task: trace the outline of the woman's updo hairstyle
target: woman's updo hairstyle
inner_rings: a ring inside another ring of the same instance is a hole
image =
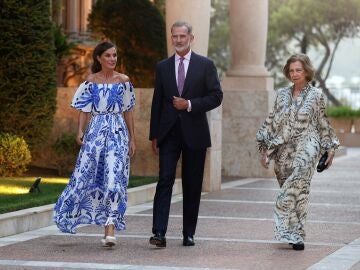
[[[110,42],[105,41],[97,45],[94,50],[93,55],[93,63],[91,67],[92,74],[93,73],[95,73],[101,71],[101,65],[97,58],[99,55],[99,57],[107,50],[113,47],[115,47],[115,45]]]

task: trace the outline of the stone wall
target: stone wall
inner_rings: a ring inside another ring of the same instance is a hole
[[[274,177],[273,168],[267,170],[262,167],[259,162],[259,155],[257,149],[257,144],[255,138],[257,131],[267,116],[274,101],[274,91],[272,91],[273,80],[268,77],[225,77],[222,84],[224,92],[223,109],[223,118],[222,163],[222,176],[227,177]]]
[[[136,104],[134,112],[135,132],[136,142],[136,146],[137,150],[132,160],[131,167],[131,173],[134,175],[158,175],[158,157],[152,153],[151,143],[148,138],[149,138],[149,127],[152,97],[153,93],[153,89],[141,89],[137,88],[135,93],[136,97]]]
[[[329,119],[330,123],[339,139],[340,143],[340,145],[348,147],[360,147],[360,118],[350,119],[352,118],[337,118],[329,117]]]

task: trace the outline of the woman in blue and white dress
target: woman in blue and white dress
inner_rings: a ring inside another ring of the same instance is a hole
[[[81,224],[94,224],[105,227],[105,235],[101,242],[106,246],[112,246],[116,244],[115,230],[125,230],[124,216],[127,205],[127,189],[130,166],[130,158],[135,152],[134,122],[132,110],[135,104],[135,97],[133,87],[127,76],[114,71],[117,61],[116,47],[110,42],[103,42],[96,47],[93,54],[92,74],[78,88],[73,98],[71,106],[80,111],[77,135],[77,141],[81,146],[74,170],[66,187],[55,205],[54,221],[60,230],[67,233],[76,233],[76,227]],[[92,116],[85,131],[88,115]]]

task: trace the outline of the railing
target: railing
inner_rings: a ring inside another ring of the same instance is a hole
[[[342,105],[347,105],[353,108],[354,109],[360,109],[360,85],[356,86],[340,86],[342,87],[329,86],[330,92],[339,100],[344,104]]]

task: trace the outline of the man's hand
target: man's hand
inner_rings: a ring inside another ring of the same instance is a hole
[[[157,146],[157,139],[153,139],[152,142],[152,149],[154,154],[157,155],[159,154],[159,150]]]
[[[173,104],[174,108],[176,108],[178,110],[186,110],[188,107],[188,102],[187,100],[180,97],[173,96]]]

